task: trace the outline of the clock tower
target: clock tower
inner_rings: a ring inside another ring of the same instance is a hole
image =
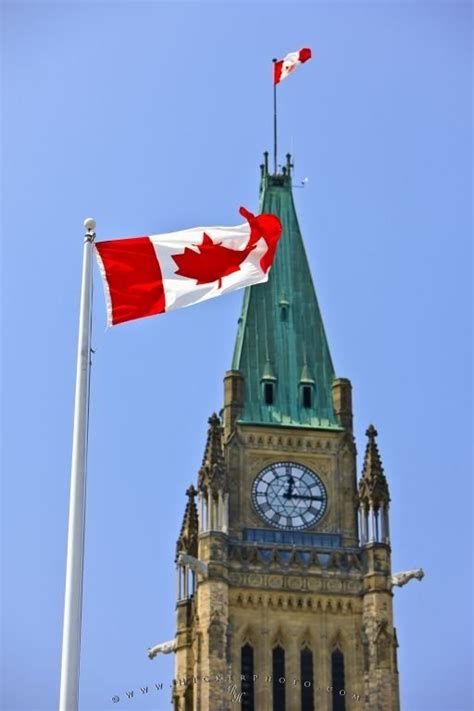
[[[396,632],[393,623],[389,523],[389,491],[377,446],[375,429],[370,425],[361,479],[357,485],[356,451],[352,429],[352,401],[350,381],[336,376],[291,194],[291,156],[280,174],[269,174],[267,155],[261,168],[260,211],[279,215],[284,229],[268,282],[246,289],[231,369],[225,374],[223,410],[210,418],[203,460],[195,485],[186,490],[188,499],[177,547],[177,626],[174,647],[176,662],[173,695],[174,711],[229,711],[238,704],[245,711],[399,711]]]

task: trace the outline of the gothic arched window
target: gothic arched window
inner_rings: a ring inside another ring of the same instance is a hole
[[[340,694],[345,691],[345,682],[344,659],[343,653],[337,648],[332,652],[331,665],[332,676],[333,700],[332,711],[345,711],[346,707],[345,700],[345,696]]]
[[[285,690],[286,681],[285,678],[285,653],[283,648],[279,645],[273,649],[272,660],[273,695],[273,711],[285,711],[286,707]]]
[[[254,711],[254,683],[253,679],[254,671],[254,658],[253,647],[248,643],[241,647],[241,690],[242,694],[241,703],[241,708],[245,711]]]
[[[300,665],[301,687],[301,711],[314,711],[314,694],[313,690],[314,686],[313,655],[312,651],[308,647],[304,647],[300,653]]]

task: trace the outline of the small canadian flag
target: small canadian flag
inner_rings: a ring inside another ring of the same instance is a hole
[[[112,325],[185,307],[239,288],[266,281],[283,227],[278,217],[272,214],[263,214],[255,216],[241,206],[240,213],[248,222],[234,227],[199,227],[163,234],[99,242],[95,244],[96,254],[104,283],[107,305],[108,324]]]
[[[298,51],[287,54],[283,59],[274,62],[274,83],[275,85],[284,79],[295,70],[297,66],[309,60],[312,56],[311,49],[307,48],[303,48]]]

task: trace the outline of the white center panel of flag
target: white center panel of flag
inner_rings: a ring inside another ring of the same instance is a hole
[[[161,270],[166,303],[166,311],[182,308],[233,290],[237,287],[243,287],[268,279],[268,273],[264,276],[259,262],[268,249],[266,241],[262,238],[256,243],[255,248],[245,259],[234,272],[222,277],[221,287],[218,280],[207,283],[197,284],[197,279],[177,274],[179,267],[174,258],[184,254],[185,247],[199,254],[199,246],[203,244],[204,235],[208,235],[212,242],[232,250],[243,251],[247,245],[250,237],[250,227],[248,223],[233,227],[202,227],[149,237],[154,249]]]

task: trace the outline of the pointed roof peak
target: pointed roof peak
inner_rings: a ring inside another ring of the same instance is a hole
[[[208,419],[208,424],[213,428],[220,426],[220,419],[216,412],[214,412]]]
[[[222,454],[222,431],[221,420],[215,411],[208,420],[209,425],[205,450],[203,461],[203,466],[208,462],[214,463]]]
[[[368,441],[365,454],[363,472],[363,476],[369,479],[373,479],[378,476],[383,475],[383,468],[376,440],[378,433],[374,426],[371,424],[366,431],[366,436],[368,437]]]
[[[372,423],[365,432],[368,438],[363,465],[362,477],[359,483],[359,499],[368,506],[377,508],[382,504],[388,504],[390,499],[388,485],[384,472],[381,459],[376,441],[378,434]]]
[[[370,424],[365,434],[369,439],[370,442],[375,442],[375,438],[379,435],[373,424]]]
[[[222,440],[223,430],[220,417],[214,412],[208,420],[209,425],[202,466],[199,472],[198,485],[198,489],[209,487],[213,488],[226,488],[227,484],[226,470],[225,466]]]
[[[186,505],[180,533],[176,547],[176,558],[180,553],[184,552],[197,558],[198,546],[198,516],[196,504],[194,499],[197,492],[192,484],[185,492],[188,497],[188,501]]]
[[[334,369],[293,200],[291,176],[293,165],[290,153],[280,173],[270,174],[268,170],[268,154],[264,154],[260,190],[260,212],[276,214],[282,222],[283,232],[268,281],[246,289],[231,369],[242,373],[244,384],[244,402],[239,421],[258,424],[339,429],[340,423],[334,411],[332,396]],[[275,380],[274,398],[271,404],[266,403],[261,381],[263,372],[270,373]],[[301,383],[311,384],[314,389],[309,403],[301,397]]]
[[[190,502],[193,502],[198,493],[193,484],[191,484],[186,491],[186,495],[187,495]]]

